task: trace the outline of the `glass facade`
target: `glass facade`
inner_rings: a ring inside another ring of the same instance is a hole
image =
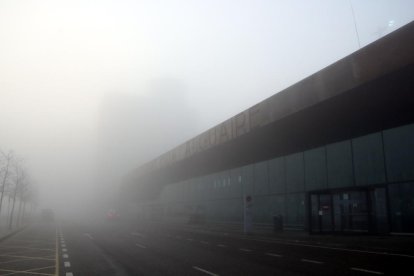
[[[372,231],[383,233],[390,232],[414,232],[414,124],[411,124],[347,140],[249,165],[167,185],[161,194],[159,202],[164,208],[178,210],[182,213],[189,214],[202,211],[204,217],[210,221],[241,222],[243,218],[243,204],[245,196],[252,196],[253,222],[271,224],[274,215],[283,215],[285,227],[315,230],[320,232],[343,231]]]

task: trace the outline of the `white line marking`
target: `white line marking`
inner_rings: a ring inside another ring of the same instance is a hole
[[[267,253],[264,255],[275,257],[282,257],[282,255],[271,253]]]
[[[63,258],[69,258],[68,254],[63,254]]]
[[[227,245],[221,244],[217,244],[218,247],[223,247],[223,248],[227,247]]]
[[[210,243],[206,241],[200,241],[201,243],[209,245],[208,244]]]
[[[133,235],[141,237],[144,237],[144,235],[138,232],[134,232],[130,234]]]
[[[136,243],[136,247],[137,246],[141,248],[147,248],[145,246],[138,243]]]
[[[240,251],[248,252],[252,252],[251,251],[250,249],[243,248],[239,248]]]
[[[66,274],[64,275],[69,276],[73,276],[73,273],[71,272],[66,272]]]
[[[94,239],[91,234],[87,233],[85,233],[83,234],[89,238],[89,239],[94,240]]]
[[[319,261],[307,259],[301,259],[302,262],[305,262],[317,264],[322,264],[324,263]]]
[[[193,268],[197,270],[205,273],[212,276],[218,276],[218,274],[213,273],[204,269],[200,268],[196,266],[193,266]]]
[[[360,268],[352,267],[349,269],[356,271],[364,272],[374,274],[381,275],[385,274],[383,272],[368,270]]]
[[[70,262],[64,262],[64,266],[66,267],[70,267],[71,266]]]
[[[64,244],[62,244],[61,247],[64,248],[67,246]]]
[[[306,244],[297,243],[289,242],[274,240],[267,240],[251,238],[240,238],[238,239],[249,240],[258,241],[262,242],[289,245],[306,247],[317,248],[333,250],[339,251],[352,252],[364,253],[369,254],[384,255],[401,257],[414,258],[414,255],[400,254],[385,252],[368,251],[364,250],[352,249],[341,248],[337,247],[321,246]]]
[[[65,248],[62,249],[63,252],[67,252],[67,249]]]
[[[193,240],[194,239],[189,239],[189,238],[185,240],[192,242]]]

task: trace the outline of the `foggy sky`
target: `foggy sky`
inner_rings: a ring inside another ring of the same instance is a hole
[[[156,156],[262,100],[411,21],[414,16],[414,1],[353,1],[345,0],[329,1],[243,1],[239,0],[187,1],[34,1],[0,0],[0,149],[12,149],[25,159],[33,177],[40,188],[44,204],[70,206],[69,202],[80,202],[105,192],[106,186],[116,187],[118,178],[132,168]]]

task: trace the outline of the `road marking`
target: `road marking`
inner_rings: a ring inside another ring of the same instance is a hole
[[[142,237],[144,237],[144,235],[138,232],[132,232],[131,235]]]
[[[0,246],[0,248],[9,249],[21,249],[38,250],[49,251],[53,251],[54,253],[55,249],[49,249],[33,247],[16,246]],[[56,242],[56,246],[58,244],[57,240]],[[2,256],[1,254],[0,256]]]
[[[218,247],[223,247],[223,248],[227,247],[227,245],[221,244],[217,244]]]
[[[58,238],[57,236],[59,231],[56,227],[55,231],[56,235],[55,246],[55,275],[58,275],[59,273],[59,262],[60,264],[59,259],[58,242]]]
[[[207,270],[200,268],[196,266],[193,266],[193,268],[197,270],[205,273],[212,276],[218,276],[218,274],[213,273]]]
[[[63,258],[69,258],[68,254],[63,254]]]
[[[19,255],[15,255],[5,254],[0,256],[4,257],[8,257],[24,259],[42,260],[45,260],[50,261],[54,260],[53,258],[37,257],[25,256]],[[2,262],[0,263],[5,263],[3,262]]]
[[[65,248],[62,249],[63,252],[67,252],[67,249]]]
[[[70,267],[71,266],[70,262],[66,261],[64,263],[65,268],[66,267]]]
[[[368,273],[379,275],[383,275],[384,273],[382,272],[369,270],[360,268],[352,267],[349,269],[356,271],[358,271]]]
[[[307,259],[301,259],[302,262],[305,262],[317,264],[322,264],[324,263],[319,261]]]
[[[210,242],[204,241],[199,241],[202,243],[208,245],[209,243]]]
[[[83,234],[89,238],[89,239],[94,240],[94,239],[91,234],[87,233],[85,233]]]
[[[240,251],[249,252],[253,251],[252,250],[244,248],[239,248]]]
[[[275,257],[282,257],[282,255],[271,253],[265,253],[265,255]]]
[[[55,267],[53,266],[49,266],[47,267],[39,267],[27,270],[21,271],[16,270],[0,269],[1,272],[12,272],[7,274],[1,274],[4,275],[21,274],[26,274],[43,275],[54,276],[58,274],[54,274],[40,273],[34,271],[43,270],[49,269]]]
[[[192,242],[194,240],[192,239],[188,238],[185,240]]]
[[[136,243],[136,247],[137,246],[141,248],[147,248],[145,246],[138,243]]]
[[[64,248],[67,246],[64,244],[62,244],[61,247]]]
[[[73,273],[71,272],[66,272],[65,276],[73,276]]]
[[[385,252],[369,251],[366,250],[350,249],[336,247],[322,246],[306,244],[301,243],[297,243],[298,241],[294,242],[296,243],[276,240],[268,240],[253,238],[249,238],[239,237],[238,239],[257,241],[269,243],[283,244],[286,245],[298,246],[316,248],[326,249],[338,251],[353,252],[370,254],[381,255],[395,256],[399,257],[414,258],[414,255],[401,254]]]

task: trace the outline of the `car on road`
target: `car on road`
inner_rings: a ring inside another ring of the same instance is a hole
[[[115,220],[119,219],[119,215],[117,211],[114,209],[109,209],[107,213],[106,214],[106,219],[109,220]]]

